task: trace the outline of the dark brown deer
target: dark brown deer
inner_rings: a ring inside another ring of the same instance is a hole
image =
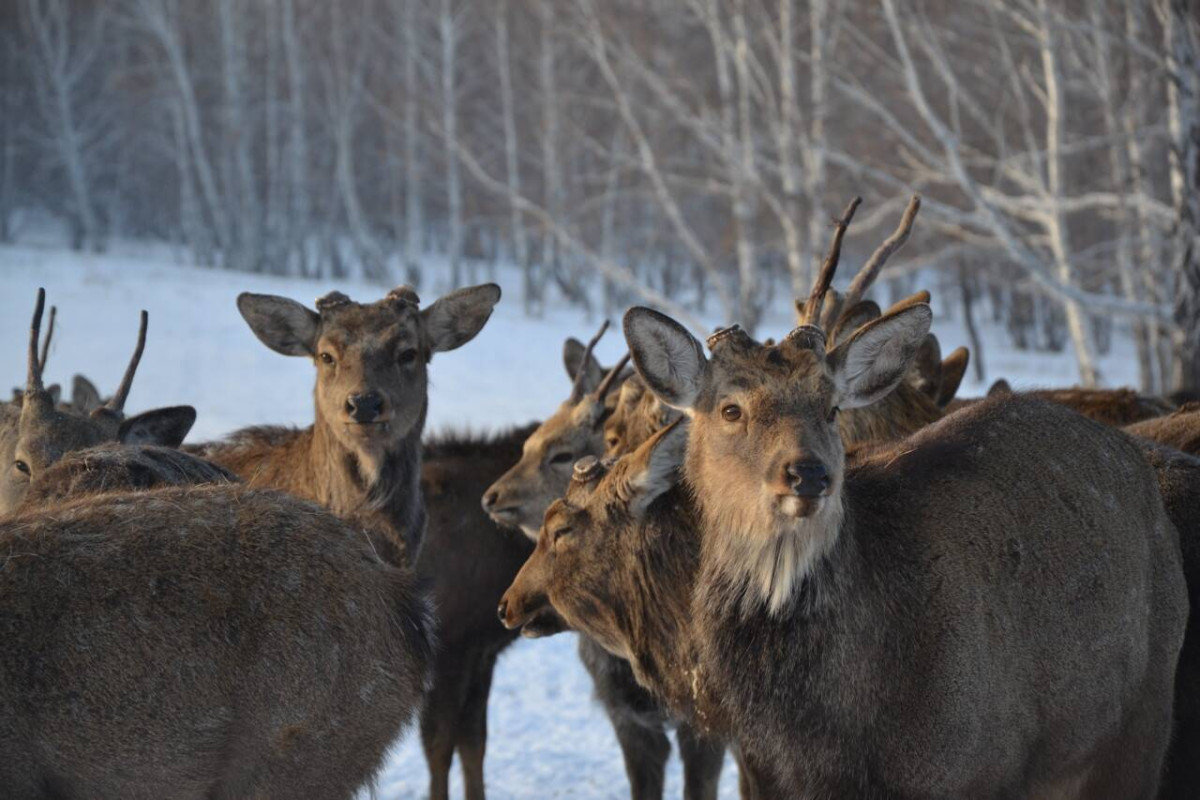
[[[126,418],[123,410],[145,344],[148,315],[142,312],[137,346],[121,383],[111,400],[86,414],[56,407],[54,399],[42,383],[43,360],[38,354],[38,340],[45,297],[44,291],[39,289],[29,340],[27,385],[18,415],[10,411],[0,414],[0,455],[11,449],[11,456],[7,457],[0,472],[0,514],[10,512],[20,504],[32,480],[68,453],[108,442],[131,444],[153,444],[176,448],[180,444],[195,420],[196,410],[188,405],[157,409]]]
[[[284,297],[244,293],[238,297],[238,308],[257,338],[277,353],[311,359],[317,371],[314,425],[303,429],[269,426],[252,427],[233,433],[224,441],[199,446],[195,452],[232,470],[251,486],[276,488],[312,500],[375,531],[385,559],[398,564],[415,557],[425,525],[425,511],[420,495],[420,442],[427,410],[428,364],[434,353],[453,350],[469,342],[483,328],[500,296],[499,286],[490,284],[453,291],[422,311],[415,291],[402,285],[377,303],[361,304],[336,291],[318,299],[315,312]]]
[[[1164,398],[1141,394],[1130,388],[1107,389],[1072,387],[1070,388],[1023,390],[1019,392],[1065,406],[1089,418],[1110,426],[1121,427],[1171,414],[1176,407]],[[992,397],[1015,393],[1006,380],[1000,378],[989,389],[987,396]],[[954,401],[948,405],[947,412],[953,412],[979,401],[982,398],[967,398]]]
[[[712,359],[680,324],[646,308],[628,312],[624,326],[636,368],[653,392],[691,417],[683,475],[701,518],[701,563],[693,609],[698,655],[697,681],[707,697],[720,698],[734,735],[793,796],[1152,798],[1170,734],[1172,683],[1187,613],[1177,534],[1163,508],[1153,473],[1133,440],[1052,404],[1024,397],[990,401],[946,419],[846,471],[836,409],[870,404],[902,381],[932,320],[927,304],[905,306],[861,328],[828,353],[816,317],[837,259],[825,263],[803,324],[777,346],[763,347],[735,328],[710,338]]]
[[[310,503],[281,494],[233,486],[194,486],[146,492],[85,497],[0,521],[0,706],[0,782],[6,797],[172,798],[349,798],[375,775],[388,748],[417,712],[432,647],[431,613],[410,572],[381,562],[363,533]]]
[[[427,534],[415,566],[418,578],[431,589],[439,620],[439,645],[434,662],[430,687],[425,696],[420,715],[421,738],[430,773],[430,800],[449,799],[449,773],[454,752],[459,754],[466,800],[484,800],[484,760],[487,738],[487,706],[495,663],[500,653],[514,641],[517,633],[508,631],[495,618],[495,604],[532,550],[532,544],[520,532],[498,528],[477,502],[488,485],[520,456],[522,444],[532,430],[530,426],[492,437],[443,435],[425,440],[421,486],[428,512]]]
[[[1148,419],[1124,427],[1127,432],[1192,455],[1200,455],[1200,404],[1189,403],[1169,415]]]
[[[563,357],[574,386],[567,400],[526,440],[520,461],[491,486],[483,499],[483,507],[502,525],[517,527],[534,540],[546,509],[569,485],[575,460],[604,452],[604,426],[616,403],[626,361],[622,360],[606,374],[590,354],[607,327],[607,322],[582,352],[568,344]],[[580,657],[594,684],[596,696],[613,726],[622,751],[633,800],[655,800],[662,797],[670,743],[665,730],[672,722],[659,701],[639,685],[629,664],[583,635],[579,641]],[[697,734],[689,724],[676,727],[685,780],[684,793],[688,800],[710,800],[716,796],[725,748]],[[526,635],[535,636],[559,630],[540,617],[538,624],[525,629]]]

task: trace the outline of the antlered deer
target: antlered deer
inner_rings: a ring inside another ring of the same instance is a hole
[[[113,441],[129,444],[153,444],[175,447],[180,444],[195,420],[196,410],[188,405],[157,409],[126,418],[123,409],[145,344],[148,316],[142,311],[137,347],[117,392],[108,402],[86,414],[56,407],[54,399],[42,382],[43,357],[38,355],[38,341],[45,298],[44,290],[39,289],[29,340],[27,385],[19,412],[11,408],[0,415],[0,455],[7,456],[0,471],[0,514],[10,512],[20,504],[31,481],[67,453]]]
[[[735,327],[710,338],[711,360],[684,327],[649,308],[628,311],[624,326],[636,369],[652,392],[691,417],[683,477],[696,498],[703,544],[693,612],[698,656],[697,681],[707,696],[720,698],[734,735],[793,796],[1146,798],[1154,795],[1169,737],[1173,677],[1188,612],[1177,535],[1162,506],[1153,472],[1132,439],[1053,404],[1022,397],[989,401],[940,422],[846,470],[836,410],[869,404],[901,382],[932,320],[927,304],[909,304],[863,327],[829,352],[815,320],[837,260],[824,265],[803,324],[777,346],[763,347]]]
[[[0,782],[6,797],[175,798],[322,798],[347,800],[375,774],[387,749],[413,716],[419,704],[432,648],[431,610],[416,589],[411,572],[383,563],[361,532],[314,505],[279,493],[226,485],[86,496],[0,520],[0,708]]]
[[[381,534],[377,543],[388,561],[401,564],[415,557],[425,525],[425,512],[419,491],[421,440],[427,410],[428,364],[434,353],[453,350],[469,342],[484,327],[501,295],[498,285],[490,284],[453,291],[422,311],[415,291],[403,285],[378,302],[361,304],[336,291],[318,299],[316,312],[283,297],[245,293],[238,297],[238,308],[259,340],[280,354],[310,358],[317,371],[314,425],[303,429],[270,426],[252,427],[233,433],[227,440],[196,447],[196,452],[230,469],[252,486],[277,488],[314,501]]]
[[[569,343],[563,357],[574,386],[567,400],[526,440],[520,460],[486,491],[482,506],[502,525],[518,527],[534,540],[546,509],[568,486],[576,459],[604,452],[604,426],[616,403],[617,389],[625,377],[625,358],[606,373],[590,354],[607,327],[606,322],[581,353]],[[627,661],[608,652],[586,636],[579,637],[579,654],[594,683],[596,695],[613,725],[622,752],[634,800],[653,800],[662,796],[670,744],[664,729],[672,722],[659,703],[636,680]],[[715,798],[725,748],[697,734],[688,724],[681,724],[676,729],[685,776],[684,795],[690,800]],[[534,636],[559,630],[540,621],[525,628],[526,635]]]

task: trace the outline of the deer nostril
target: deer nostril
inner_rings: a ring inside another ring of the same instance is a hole
[[[830,483],[830,478],[827,469],[823,463],[815,461],[796,461],[787,464],[785,468],[786,480],[796,494],[802,496],[818,496],[827,489]]]
[[[502,598],[497,609],[497,616],[501,623],[505,623],[507,619],[507,607],[508,605],[507,598]]]
[[[499,497],[499,493],[493,490],[486,493],[482,500],[482,505],[485,511],[490,511],[497,504]]]
[[[346,411],[356,422],[370,422],[375,420],[379,415],[382,408],[383,400],[381,396],[375,392],[348,395],[346,402]]]

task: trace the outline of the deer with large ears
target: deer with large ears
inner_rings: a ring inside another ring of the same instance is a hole
[[[160,408],[129,417],[124,416],[124,406],[145,345],[148,315],[142,311],[137,346],[120,385],[110,401],[86,413],[56,407],[55,399],[43,384],[42,374],[46,354],[38,355],[38,342],[45,299],[44,290],[39,290],[30,332],[27,381],[21,407],[0,414],[0,455],[5,457],[0,474],[0,514],[11,512],[21,503],[31,481],[68,453],[104,443],[147,444],[178,447],[195,421],[196,410],[189,406]]]
[[[421,441],[427,410],[428,364],[435,353],[454,350],[472,340],[486,323],[501,295],[499,286],[488,284],[456,290],[421,310],[417,294],[407,286],[398,287],[377,303],[361,304],[336,291],[319,298],[314,311],[283,297],[245,293],[238,297],[238,309],[260,341],[279,354],[309,358],[316,368],[315,421],[309,428],[254,427],[233,433],[226,441],[203,445],[198,452],[237,473],[251,486],[277,488],[320,503],[339,515],[353,519],[375,532],[386,559],[394,563],[410,562],[416,555],[426,520],[419,488]]]
[[[765,764],[791,797],[1154,798],[1170,733],[1173,678],[1188,611],[1177,536],[1162,506],[1153,472],[1131,439],[1054,405],[1027,398],[999,399],[945,419],[846,471],[844,447],[836,425],[837,409],[865,406],[902,381],[929,328],[932,313],[923,302],[894,309],[830,349],[815,320],[837,260],[826,259],[801,325],[776,346],[763,346],[735,327],[710,338],[711,359],[687,329],[656,311],[635,307],[623,322],[635,366],[650,390],[691,419],[682,476],[696,500],[702,544],[693,611],[698,686],[721,701],[734,737]]]

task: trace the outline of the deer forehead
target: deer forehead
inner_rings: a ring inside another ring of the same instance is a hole
[[[370,305],[350,304],[332,309],[322,314],[321,320],[320,339],[344,348],[353,347],[371,348],[386,347],[407,339],[415,344],[419,341],[421,329],[421,318],[418,312],[410,306],[386,301],[381,301]]]
[[[717,411],[716,406],[727,397],[738,395],[747,399],[757,408],[771,409],[779,413],[801,410],[811,405],[818,405],[835,390],[832,373],[823,355],[808,349],[790,348],[785,345],[716,352],[710,364],[708,390],[702,398],[701,411]]]

